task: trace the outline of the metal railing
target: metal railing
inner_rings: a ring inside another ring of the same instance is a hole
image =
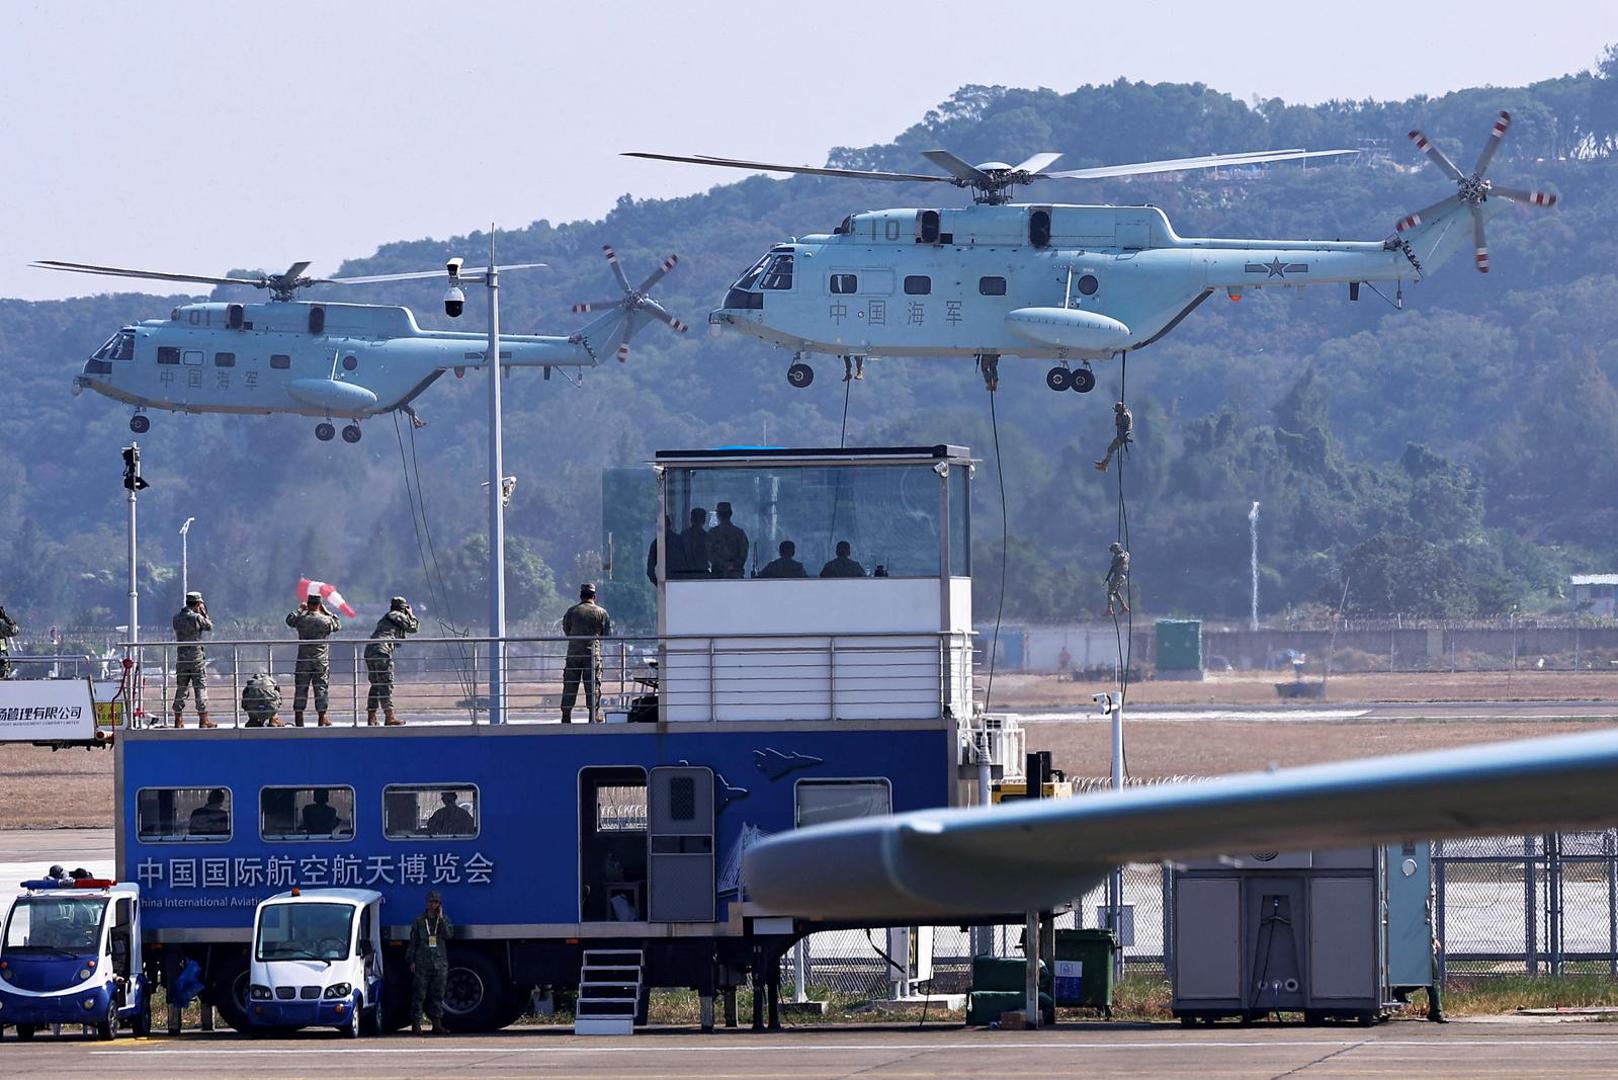
[[[971,634],[956,632],[632,637],[599,638],[602,718],[610,720],[649,718],[652,705],[669,721],[887,719],[970,714],[973,688]],[[491,656],[499,656],[505,689],[505,719],[516,724],[558,720],[570,647],[582,640],[563,637],[508,637],[498,640],[485,637],[414,637],[400,641],[394,653],[392,699],[398,715],[408,724],[487,723]],[[206,641],[205,685],[211,720],[223,726],[245,726],[241,691],[253,673],[269,673],[282,693],[279,715],[285,723],[293,710],[300,641],[290,640]],[[197,644],[157,640],[121,646],[139,657],[140,676],[128,697],[135,708],[124,720],[135,726],[162,726],[172,720],[178,650]],[[364,725],[371,682],[364,650],[370,639],[327,638],[329,718],[335,725]],[[589,718],[583,686],[573,708],[576,722]],[[189,721],[195,717],[194,698],[188,692],[182,708]],[[304,722],[314,723],[315,704],[310,693]]]

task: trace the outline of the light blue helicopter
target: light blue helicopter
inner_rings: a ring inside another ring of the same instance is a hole
[[[1219,289],[1238,299],[1246,289],[1346,283],[1350,299],[1358,299],[1362,284],[1394,283],[1401,302],[1403,283],[1418,281],[1471,240],[1478,271],[1490,269],[1484,222],[1511,202],[1554,207],[1557,195],[1496,185],[1484,175],[1509,126],[1510,114],[1501,112],[1471,174],[1465,174],[1418,130],[1409,135],[1457,187],[1457,192],[1403,219],[1386,240],[1365,242],[1182,238],[1157,207],[1010,203],[1013,188],[1040,180],[1115,177],[1336,157],[1355,151],[1298,149],[1178,159],[1050,172],[1059,154],[1040,153],[1015,166],[995,161],[975,166],[942,149],[923,154],[944,173],[902,173],[829,167],[786,166],[725,158],[638,153],[631,156],[735,168],[910,182],[946,182],[973,192],[971,207],[885,209],[849,215],[832,233],[806,236],[774,246],[733,285],[709,321],[712,332],[730,328],[793,351],[787,379],[796,387],[809,386],[815,374],[803,355],[824,352],[843,357],[846,379],[859,377],[865,356],[976,357],[989,388],[996,387],[1001,354],[1056,360],[1045,379],[1050,389],[1089,392],[1096,383],[1090,363],[1156,343]]]
[[[445,270],[339,278],[306,277],[307,262],[295,263],[283,273],[252,276],[191,275],[48,260],[32,264],[38,267],[110,276],[265,289],[271,298],[265,303],[205,302],[176,306],[166,320],[147,320],[120,329],[87,360],[74,382],[74,393],[88,389],[136,407],[129,427],[138,434],[150,429],[146,408],[194,413],[295,414],[322,418],[314,433],[323,442],[336,437],[335,418],[350,420],[340,433],[348,444],[361,441],[360,419],[397,410],[421,423],[411,403],[441,375],[485,365],[488,338],[481,332],[423,330],[406,307],[295,300],[298,290],[317,285],[351,286],[445,277],[445,314],[458,318],[466,302],[461,284],[478,279],[487,268],[464,269],[458,257],[447,262]],[[650,296],[651,289],[679,263],[671,254],[639,286],[632,286],[611,247],[605,247],[606,258],[623,295],[618,300],[574,306],[575,313],[600,312],[595,319],[568,336],[502,335],[501,367],[539,367],[549,379],[551,369],[594,367],[608,357],[627,360],[631,338],[654,318],[682,334],[689,328]],[[500,266],[502,272],[542,267],[543,262]]]

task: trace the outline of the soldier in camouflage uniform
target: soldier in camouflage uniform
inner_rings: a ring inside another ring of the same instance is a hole
[[[176,691],[172,704],[175,728],[183,728],[183,709],[188,688],[193,691],[200,728],[213,728],[217,726],[208,716],[206,693],[205,650],[202,645],[182,645],[176,650]],[[185,606],[173,617],[172,624],[176,642],[200,642],[204,633],[213,631],[201,592],[192,591],[185,594]]]
[[[254,672],[248,679],[243,689],[240,701],[241,707],[248,717],[246,727],[284,727],[277,714],[282,698],[278,687],[272,676],[263,672]]]
[[[448,970],[447,943],[454,933],[453,925],[443,913],[439,894],[435,889],[427,894],[425,911],[413,921],[405,958],[412,976],[412,1034],[420,1035],[424,1006],[434,1034],[446,1033],[443,1024],[443,999]]]
[[[325,610],[318,594],[308,596],[305,606],[294,611],[285,618],[286,625],[294,629],[300,639],[295,670],[294,709],[295,726],[304,726],[304,712],[311,686],[313,690],[319,726],[330,726],[328,715],[330,662],[329,646],[323,640],[340,629],[341,621]]]
[[[20,627],[6,612],[3,606],[0,606],[0,679],[9,678],[11,670],[8,659],[10,640],[19,632]]]
[[[1114,405],[1115,438],[1111,441],[1103,458],[1094,463],[1095,470],[1106,473],[1115,454],[1121,459],[1123,454],[1134,441],[1132,436],[1133,424],[1132,412],[1123,401],[1119,401]]]
[[[1127,613],[1131,610],[1127,601],[1128,593],[1128,576],[1130,561],[1129,553],[1122,547],[1121,543],[1115,541],[1109,547],[1112,557],[1105,580],[1107,599],[1106,615],[1110,616],[1115,613],[1115,604],[1121,607],[1122,612]]]
[[[720,501],[715,508],[720,521],[707,534],[708,553],[714,577],[731,578],[743,578],[749,546],[749,540],[744,530],[732,523],[732,507],[728,501]]]
[[[565,613],[562,622],[563,633],[574,639],[568,643],[561,700],[561,718],[563,723],[569,723],[581,680],[584,685],[589,722],[597,721],[601,684],[601,651],[599,638],[611,635],[612,621],[606,610],[595,602],[596,586],[587,582],[580,589],[580,601]]]
[[[377,623],[364,652],[370,686],[367,701],[367,724],[375,727],[378,723],[378,709],[382,709],[387,726],[399,726],[404,723],[397,718],[392,699],[394,673],[393,652],[398,642],[407,635],[416,633],[421,625],[404,597],[392,597],[390,609]]]

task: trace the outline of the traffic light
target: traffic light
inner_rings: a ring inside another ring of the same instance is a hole
[[[140,476],[140,453],[138,445],[132,445],[121,450],[124,464],[123,486],[130,491],[136,491],[143,490],[151,485]]]

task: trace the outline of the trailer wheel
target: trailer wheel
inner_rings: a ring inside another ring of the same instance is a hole
[[[479,952],[466,952],[451,958],[444,998],[445,1021],[452,1030],[477,1032],[499,1030],[505,1015],[504,981],[494,963]]]
[[[231,1028],[240,1033],[249,1033],[251,1026],[248,1013],[249,965],[246,951],[221,954],[216,953],[213,974],[208,983],[209,1002],[219,1011],[221,1017]]]
[[[15,1030],[18,1041],[28,1041],[33,1039],[36,1033],[36,1026],[29,1024],[17,1024]]]

